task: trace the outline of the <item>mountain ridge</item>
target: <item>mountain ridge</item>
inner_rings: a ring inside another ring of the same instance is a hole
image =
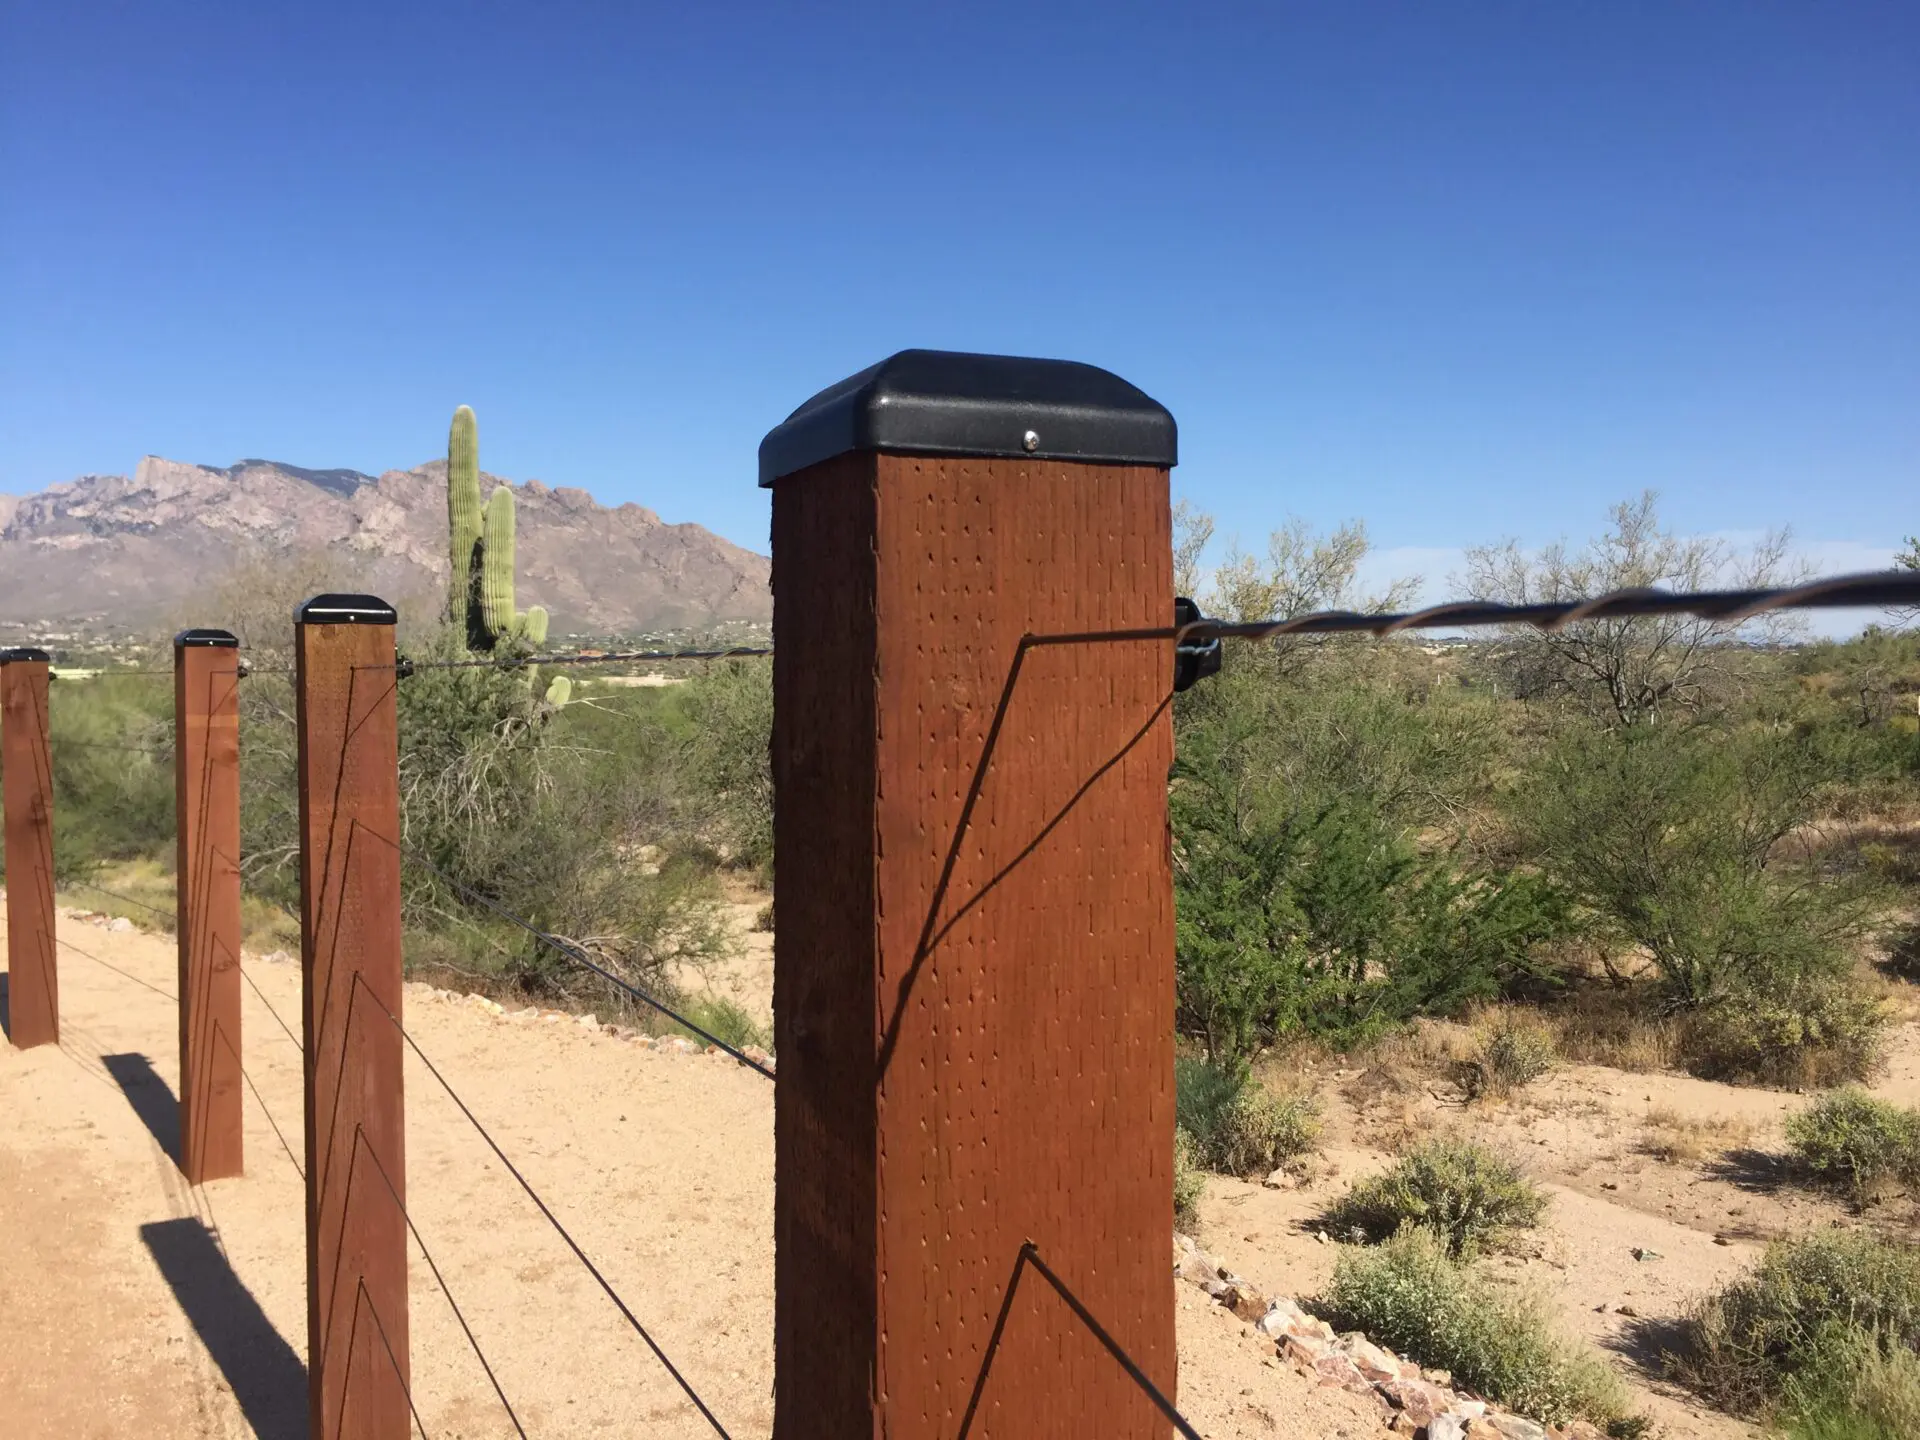
[[[348,468],[316,469],[254,458],[219,467],[146,456],[130,475],[84,475],[28,495],[0,496],[0,621],[92,621],[140,632],[158,632],[236,562],[266,554],[327,551],[358,587],[398,598],[444,593],[448,572],[444,458],[374,476]],[[516,496],[519,604],[547,606],[557,633],[616,634],[770,618],[769,561],[694,524],[667,524],[655,511],[633,503],[602,507],[586,490],[531,480],[517,484],[483,472],[483,491],[508,483]]]

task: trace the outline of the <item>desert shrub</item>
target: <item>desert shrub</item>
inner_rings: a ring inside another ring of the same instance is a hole
[[[1890,1182],[1909,1184],[1920,1182],[1920,1111],[1876,1099],[1856,1087],[1846,1087],[1818,1097],[1807,1109],[1788,1118],[1785,1135],[1797,1160],[1812,1176],[1849,1189],[1857,1199],[1867,1199]]]
[[[1690,1070],[1706,1078],[1775,1085],[1798,1089],[1817,1088],[1868,1078],[1881,1067],[1890,1017],[1886,1006],[1863,990],[1851,973],[1816,971],[1774,977],[1772,983],[1743,980],[1730,986],[1712,1002],[1686,1013],[1679,1028],[1678,1054]]]
[[[1176,1126],[1173,1165],[1174,1222],[1176,1230],[1185,1233],[1191,1231],[1197,1223],[1197,1206],[1205,1187],[1205,1172],[1196,1161],[1194,1140],[1184,1127]]]
[[[1183,730],[1168,802],[1174,831],[1178,1022],[1215,1054],[1244,1055],[1270,1040],[1302,1034],[1349,1046],[1420,1015],[1455,1015],[1475,1001],[1496,998],[1541,973],[1532,956],[1538,943],[1560,932],[1565,912],[1557,891],[1537,876],[1458,867],[1453,853],[1425,853],[1376,796],[1294,790],[1258,759],[1266,737],[1239,729],[1253,723],[1247,716]]]
[[[1920,1250],[1861,1231],[1831,1230],[1774,1242],[1750,1272],[1701,1302],[1686,1319],[1680,1350],[1672,1357],[1679,1377],[1704,1396],[1738,1415],[1769,1412],[1796,1381],[1804,1388],[1819,1383],[1822,1357],[1841,1341],[1858,1343],[1844,1331],[1856,1331],[1888,1350],[1920,1348]]]
[[[1880,1334],[1857,1326],[1837,1324],[1825,1327],[1812,1346],[1810,1363],[1786,1380],[1779,1408],[1781,1427],[1788,1440],[1909,1440],[1920,1433],[1920,1355]]]
[[[770,749],[773,718],[772,668],[769,661],[750,659],[725,662],[689,680],[675,699],[690,726],[679,762],[682,786],[693,807],[692,823],[726,862],[753,869],[766,881],[773,873],[773,793]]]
[[[764,1030],[740,1004],[724,996],[706,996],[688,1000],[680,1009],[680,1013],[714,1037],[737,1048],[754,1047],[767,1049],[769,1038]],[[696,1040],[700,1038],[670,1021],[662,1021],[656,1027],[663,1033],[688,1035]]]
[[[1650,956],[1663,1008],[1683,1015],[1681,1056],[1698,1072],[1729,1079],[1798,1082],[1865,1073],[1876,1060],[1884,1017],[1857,991],[1849,944],[1865,933],[1874,915],[1875,886],[1862,870],[1838,870],[1811,856],[1787,854],[1796,831],[1815,814],[1832,776],[1792,734],[1768,727],[1724,729],[1704,724],[1633,725],[1611,731],[1580,723],[1563,729],[1513,795],[1512,810],[1522,845],[1579,901],[1597,942]]]
[[[1409,1225],[1431,1231],[1454,1257],[1471,1254],[1509,1230],[1534,1226],[1547,1208],[1547,1197],[1510,1161],[1475,1142],[1443,1136],[1416,1147],[1385,1172],[1358,1182],[1326,1211],[1324,1226],[1338,1238],[1361,1238],[1372,1243],[1387,1241]]]
[[[55,881],[60,885],[87,881],[102,864],[153,855],[170,857],[174,838],[175,783],[171,728],[172,685],[150,676],[100,677],[83,680],[61,679],[49,686],[48,723],[53,788]]]
[[[1276,1096],[1254,1080],[1244,1062],[1182,1059],[1176,1062],[1176,1122],[1191,1138],[1194,1162],[1206,1169],[1233,1175],[1266,1174],[1288,1159],[1310,1150],[1320,1131],[1319,1108],[1310,1096]]]
[[[1539,1294],[1503,1290],[1451,1256],[1438,1236],[1411,1226],[1374,1250],[1343,1250],[1326,1291],[1311,1304],[1335,1328],[1364,1330],[1369,1338],[1425,1365],[1450,1370],[1456,1383],[1527,1416],[1554,1424],[1581,1417],[1619,1435],[1638,1434],[1643,1424],[1630,1414],[1625,1387],[1599,1357],[1559,1331],[1550,1319],[1550,1304]]]
[[[1507,1014],[1486,1037],[1477,1056],[1460,1064],[1456,1073],[1462,1088],[1470,1098],[1507,1096],[1549,1072],[1557,1059],[1553,1033],[1544,1025]]]

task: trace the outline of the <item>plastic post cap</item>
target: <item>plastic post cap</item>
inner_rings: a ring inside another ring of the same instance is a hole
[[[331,624],[392,625],[397,622],[397,612],[386,602],[376,597],[363,594],[325,594],[308,600],[295,611],[296,624]]]
[[[843,454],[872,451],[1171,467],[1177,463],[1177,428],[1170,412],[1130,383],[1104,370],[1077,362],[915,349],[903,351],[813,396],[764,438],[759,451],[760,486]]]

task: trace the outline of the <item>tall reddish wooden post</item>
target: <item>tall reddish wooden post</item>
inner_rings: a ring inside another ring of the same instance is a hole
[[[402,1012],[395,612],[381,600],[362,595],[325,595],[309,601],[295,615],[304,997],[310,1435],[316,1440],[401,1440],[409,1434],[409,1383],[402,1044],[396,1025]]]
[[[1028,1241],[1168,1394],[1176,1367],[1172,1280],[1173,916],[1166,811],[1173,653],[1166,642],[1021,648],[1024,634],[1169,626],[1173,603],[1168,472],[1176,457],[1173,417],[1131,385],[1097,368],[1065,363],[909,350],[814,397],[762,442],[761,481],[773,489],[776,834],[780,893],[776,946],[776,1440],[951,1439],[965,1410],[1022,1243]],[[1045,1284],[1028,1271],[1009,1315],[973,1431],[1000,1440],[1166,1436],[1167,1422]]]
[[[243,1172],[240,961],[241,929],[238,667],[237,638],[224,630],[190,629],[175,636],[175,722],[181,1170],[191,1185]]]
[[[4,842],[8,939],[8,1026],[12,1045],[20,1049],[59,1041],[52,823],[53,785],[48,730],[49,654],[36,648],[0,649],[0,769],[4,770]]]

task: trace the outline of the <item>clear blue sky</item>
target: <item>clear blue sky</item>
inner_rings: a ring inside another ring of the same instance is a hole
[[[1356,515],[1390,549],[1591,534],[1611,501],[1653,485],[1682,529],[1749,532],[1784,523],[1845,555],[1887,548],[1920,523],[1920,6],[1769,3],[699,5],[583,4],[114,4],[0,0],[0,491],[26,492],[85,471],[128,472],[143,452],[222,465],[245,455],[376,471],[441,454],[452,407],[477,408],[485,468],[638,501],[764,550],[767,518],[753,457],[762,433],[811,392],[897,349],[914,345],[1073,357],[1114,369],[1172,407],[1183,433],[1176,487],[1252,542],[1289,512],[1325,526]]]

